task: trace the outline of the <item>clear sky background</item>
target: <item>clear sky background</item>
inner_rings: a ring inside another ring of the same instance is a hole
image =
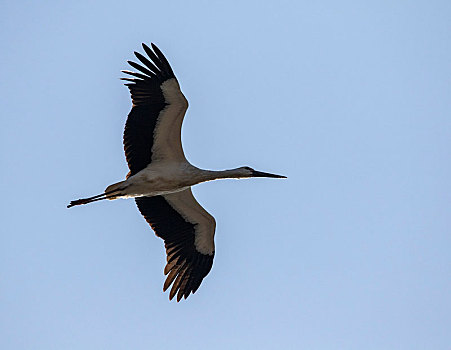
[[[451,2],[447,1],[143,1],[1,1],[0,6],[1,185],[0,286],[0,348],[5,350],[38,349],[385,349],[450,349],[451,339],[451,185]],[[167,56],[190,103],[182,133],[186,156],[194,164],[202,168],[221,169],[247,165],[259,170],[288,175],[288,180],[261,179],[217,181],[196,186],[195,196],[217,220],[216,254],[213,268],[196,294],[179,303],[168,301],[168,294],[162,292],[165,251],[130,199],[65,209],[70,200],[99,193],[108,185],[123,179],[128,170],[122,148],[123,125],[131,106],[129,93],[118,78],[142,42],[155,42]]]

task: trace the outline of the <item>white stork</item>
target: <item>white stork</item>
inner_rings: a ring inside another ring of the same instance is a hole
[[[177,293],[177,302],[195,292],[211,269],[215,250],[214,241],[216,220],[197,202],[192,193],[191,186],[203,182],[217,179],[261,177],[286,178],[282,176],[256,171],[249,167],[220,171],[202,170],[189,163],[185,158],[181,142],[181,127],[188,103],[168,62],[162,53],[155,45],[151,44],[152,50],[143,43],[143,48],[149,59],[137,52],[133,52],[143,65],[131,61],[127,63],[140,72],[122,71],[135,78],[122,78],[130,90],[133,106],[126,122],[123,140],[125,153],[130,171],[125,180],[108,186],[104,193],[92,197],[71,201],[67,208],[106,199],[134,198],[139,210],[156,234],[164,240],[167,256],[167,263],[163,271],[167,277],[164,284],[163,291],[172,286],[169,296],[170,301]]]

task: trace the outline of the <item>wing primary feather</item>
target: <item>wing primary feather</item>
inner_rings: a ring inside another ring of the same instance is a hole
[[[156,74],[152,72],[148,69],[132,61],[127,61],[129,65],[145,74],[150,75],[148,76],[156,75]]]
[[[145,80],[130,78],[120,78],[120,80],[134,82],[134,83],[138,82],[142,82]]]
[[[188,276],[186,276],[185,281],[182,287],[180,288],[184,290],[184,291],[183,295],[185,299],[188,297],[192,290],[192,286],[195,274],[195,267],[197,267],[197,259],[196,257],[192,263],[191,262],[191,267],[190,272]]]
[[[185,293],[185,288],[188,282],[190,274],[192,270],[192,266],[188,266],[183,273],[183,274],[180,281],[181,281],[179,287],[177,295],[177,302],[179,302]]]
[[[168,264],[173,263],[176,265],[178,264],[178,261],[182,254],[178,253],[180,254],[174,255],[172,255],[168,260],[167,258],[167,262]]]
[[[168,263],[167,263],[164,269],[164,275],[167,275],[172,269],[172,267],[176,264],[170,263],[172,264]]]
[[[177,274],[177,269],[175,269],[170,272],[165,281],[163,288],[163,292],[165,292],[172,283]]]
[[[182,247],[177,250],[173,252],[169,253],[167,253],[168,257],[167,258],[167,262],[170,263],[176,258],[180,256],[183,252],[183,248]]]
[[[166,247],[166,249],[168,256],[174,253],[183,248],[182,246],[181,248],[181,246],[177,244],[178,245],[174,245],[170,247],[167,246],[169,245],[165,245]]]
[[[144,80],[148,80],[149,78],[149,77],[143,74],[139,73],[126,70],[122,70],[121,72],[125,74],[131,75],[142,79]]]
[[[164,65],[166,70],[169,75],[174,76],[174,74],[170,65],[168,61],[164,55],[155,44],[151,43],[152,48],[160,60]]]
[[[148,60],[148,59],[138,52],[135,51],[134,53],[137,58],[149,69],[157,74],[159,71],[159,69],[155,66],[156,65]]]
[[[146,53],[149,57],[155,64],[159,69],[161,71],[168,77],[169,77],[167,70],[161,60],[147,45],[143,44],[142,43],[144,49]]]
[[[183,277],[188,267],[186,263],[179,269],[179,271],[178,275],[173,284],[170,293],[170,299],[172,299],[176,294],[182,281]]]

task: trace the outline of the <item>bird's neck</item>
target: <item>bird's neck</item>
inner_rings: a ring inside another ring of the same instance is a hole
[[[222,170],[221,171],[205,170],[202,171],[202,182],[207,181],[215,180],[217,179],[238,178],[242,178],[249,177],[249,174],[245,173],[243,169],[237,168],[236,169]]]

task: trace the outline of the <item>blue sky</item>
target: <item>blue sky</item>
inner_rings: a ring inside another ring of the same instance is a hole
[[[233,2],[203,1],[71,2],[4,1],[0,4],[1,148],[2,227],[0,237],[0,349],[282,349],[449,349],[451,316],[450,204],[451,92],[451,3],[447,1],[323,1]],[[177,304],[162,293],[164,257],[162,241],[156,238],[130,199],[65,209],[70,200],[99,193],[108,185],[124,178],[127,171],[121,140],[124,122],[130,107],[129,93],[118,78],[142,42],[155,42],[167,56],[190,103],[182,132],[185,153],[192,163],[202,168],[221,169],[247,165],[260,170],[288,175],[288,180],[259,179],[219,181],[196,186],[194,195],[217,220],[216,254],[213,268],[196,294]]]

